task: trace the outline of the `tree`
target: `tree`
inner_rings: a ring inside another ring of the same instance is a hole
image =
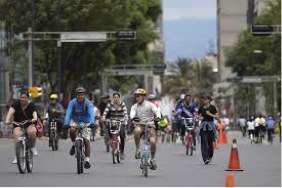
[[[65,93],[72,92],[74,87],[81,84],[88,86],[90,90],[95,89],[100,87],[100,72],[106,67],[116,64],[124,64],[149,63],[153,57],[146,46],[158,38],[151,23],[155,23],[161,12],[161,8],[159,0],[141,0],[137,1],[125,0],[84,0],[68,1],[64,0],[56,1],[52,1],[40,0],[34,1],[34,17],[31,16],[31,1],[2,0],[0,8],[1,19],[6,23],[6,32],[18,34],[27,30],[33,21],[33,31],[57,31],[61,24],[61,31],[111,31],[127,29],[132,29],[137,31],[137,41],[123,42],[111,41],[104,43],[64,43],[62,47],[62,77],[63,81],[62,88]],[[56,42],[52,41],[34,42],[37,54],[35,55],[34,66],[35,75],[42,72],[46,73],[47,82],[51,87],[51,91],[55,91],[57,87],[57,57],[58,59]],[[12,48],[12,53],[17,53],[17,50],[27,45],[23,43]],[[15,58],[13,63],[20,63]],[[61,18],[59,21],[58,12]],[[61,10],[57,9],[61,6]],[[36,80],[44,80],[36,78]]]
[[[187,58],[178,58],[178,60],[174,63],[169,65],[168,69],[169,75],[165,77],[164,86],[164,93],[166,93],[175,97],[178,97],[181,92],[181,90],[188,90],[192,92],[193,94],[197,95],[206,92],[210,92],[212,89],[212,83],[214,80],[212,71],[212,67],[207,62],[203,60],[199,61],[200,60],[194,60]]]
[[[237,73],[238,76],[262,76],[281,75],[281,34],[272,34],[268,36],[253,36],[249,31],[245,31],[240,34],[237,42],[227,53],[226,64],[232,68],[233,72]],[[281,0],[277,0],[273,3],[270,3],[269,8],[264,11],[262,15],[255,20],[256,24],[268,24],[273,25],[281,23]],[[238,96],[238,101],[241,100],[242,108],[252,99],[251,93],[254,88],[247,87],[244,85],[239,85],[236,92],[236,96]],[[272,86],[268,83],[262,84],[264,93],[269,104],[273,104],[273,97],[272,92],[269,92],[269,90],[273,91]],[[272,105],[267,107],[267,111],[272,111]],[[259,49],[262,53],[258,54],[253,52]],[[281,91],[279,91],[277,96],[281,96]],[[249,94],[246,98],[245,94]],[[282,99],[277,99],[280,101]]]

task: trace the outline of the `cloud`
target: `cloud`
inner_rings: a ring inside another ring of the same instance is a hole
[[[163,19],[167,21],[170,20],[176,20],[189,18],[200,19],[215,19],[216,17],[216,0],[163,0]]]

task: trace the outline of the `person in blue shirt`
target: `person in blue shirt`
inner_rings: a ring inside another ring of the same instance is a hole
[[[177,119],[177,123],[180,131],[181,140],[183,144],[184,142],[185,130],[185,126],[183,122],[182,118],[193,118],[195,113],[198,111],[198,107],[197,106],[192,100],[192,96],[190,92],[188,93],[186,93],[182,103],[178,105],[178,106],[176,109],[175,115]],[[196,147],[195,131],[192,131],[194,147]]]
[[[266,121],[266,125],[268,136],[268,142],[272,144],[273,142],[273,135],[275,124],[275,122],[271,116],[269,116]]]
[[[86,91],[87,90],[82,87],[78,87],[75,91],[76,98],[73,99],[69,102],[64,121],[64,127],[66,128],[70,127],[70,137],[72,141],[73,144],[70,151],[70,155],[74,155],[75,154],[75,150],[76,126],[81,123],[83,123],[87,125],[89,125],[89,127],[84,128],[82,135],[84,139],[85,147],[85,168],[88,169],[91,167],[90,160],[90,138],[91,130],[94,126],[95,118],[95,113],[93,109],[93,105],[91,101],[90,100],[86,98]]]

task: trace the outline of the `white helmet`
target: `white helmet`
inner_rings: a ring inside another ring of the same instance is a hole
[[[153,94],[150,94],[148,97],[149,100],[155,99],[157,97]]]
[[[185,94],[181,94],[180,97],[181,101],[182,100],[185,98]]]

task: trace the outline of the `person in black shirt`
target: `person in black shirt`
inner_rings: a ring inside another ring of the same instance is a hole
[[[9,110],[6,117],[5,124],[9,125],[12,121],[19,122],[27,120],[36,120],[39,118],[38,117],[35,104],[29,101],[29,93],[25,91],[24,91],[20,93],[20,99],[14,102],[9,109]],[[31,142],[33,155],[38,155],[38,153],[35,147],[36,135],[37,130],[36,127],[35,123],[30,123],[27,128],[27,132],[30,140]],[[14,143],[15,145],[18,140],[18,139],[22,134],[21,128],[19,127],[13,126],[13,133]],[[17,159],[15,158],[13,162],[13,164],[17,164]]]
[[[202,100],[203,104],[199,109],[197,115],[196,115],[198,119],[201,119],[200,131],[201,141],[201,147],[202,157],[205,164],[209,164],[211,161],[213,156],[214,150],[213,145],[213,141],[217,138],[217,134],[216,127],[214,120],[215,119],[219,120],[218,113],[216,107],[210,103],[212,99],[210,95],[206,94],[202,96]]]
[[[110,104],[110,96],[109,94],[105,94],[101,96],[101,100],[97,107],[99,110],[101,115],[102,115],[104,111],[108,104],[109,102]],[[100,131],[100,136],[104,136],[104,128],[105,128],[103,124],[103,121],[101,120],[99,121]]]

